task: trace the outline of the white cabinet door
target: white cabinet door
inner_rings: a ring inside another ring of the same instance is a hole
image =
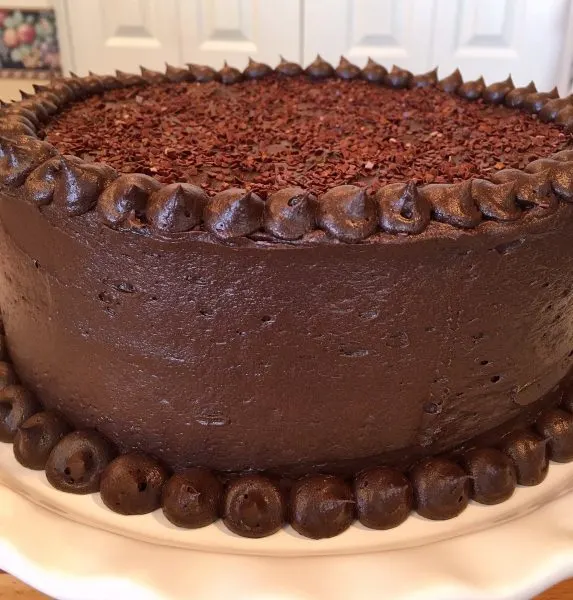
[[[432,21],[434,13],[434,0],[304,0],[304,63],[310,63],[318,53],[327,61],[337,64],[341,55],[362,66],[369,57],[389,68],[394,64],[418,72],[425,72],[434,66],[431,55],[432,39]]]
[[[216,68],[221,67],[224,60],[239,68],[246,66],[249,57],[262,62],[266,62],[273,66],[278,63],[280,54],[292,61],[301,61],[301,0],[180,0],[183,57],[185,62],[208,64]]]
[[[570,0],[437,0],[433,54],[433,60],[439,67],[442,75],[459,67],[465,79],[474,79],[483,74],[488,82],[505,79],[510,72],[516,85],[524,85],[533,79],[540,90],[550,89],[558,81],[560,73],[560,56],[566,36]]]
[[[116,69],[131,71],[137,70],[140,64],[152,69],[163,69],[166,61],[173,64],[181,64],[181,51],[179,5],[179,0],[66,0],[65,11],[71,67],[83,75],[89,70],[109,73]]]

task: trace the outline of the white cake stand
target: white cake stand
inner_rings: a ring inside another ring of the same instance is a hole
[[[0,567],[47,594],[63,600],[173,600],[333,600],[428,599],[451,600],[528,598],[573,573],[573,465],[551,465],[547,480],[539,487],[518,489],[512,500],[493,508],[472,504],[459,518],[445,522],[433,522],[414,516],[397,529],[380,533],[355,526],[336,539],[316,541],[304,539],[289,529],[262,540],[248,540],[232,535],[219,524],[200,530],[190,531],[174,528],[159,513],[135,517],[121,517],[104,508],[97,495],[80,497],[57,492],[48,485],[43,474],[23,469],[13,458],[11,445],[0,444]]]

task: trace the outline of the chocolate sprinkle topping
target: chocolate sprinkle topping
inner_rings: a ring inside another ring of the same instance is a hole
[[[237,186],[264,195],[284,187],[298,186],[318,195],[335,186],[349,184],[376,189],[382,185],[413,180],[419,183],[454,183],[476,176],[487,179],[502,168],[523,168],[528,162],[563,148],[568,138],[557,126],[539,121],[530,115],[501,106],[472,102],[442,92],[436,88],[395,90],[358,79],[311,81],[307,78],[272,76],[228,86],[215,82],[200,85],[184,82],[114,90],[69,106],[46,127],[46,139],[63,152],[106,163],[120,171],[138,172],[152,176],[162,183],[186,182],[214,192]]]

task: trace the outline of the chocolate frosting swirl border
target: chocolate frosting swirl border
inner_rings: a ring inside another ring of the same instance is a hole
[[[532,187],[528,182],[535,167],[532,162],[522,170],[514,169],[502,186],[497,172],[489,180],[477,177],[458,183],[416,185],[413,181],[386,184],[372,197],[365,188],[348,185],[331,187],[316,201],[299,204],[301,193],[313,198],[312,190],[299,190],[289,199],[292,186],[270,191],[269,197],[280,195],[287,201],[286,209],[273,212],[272,223],[267,201],[262,200],[256,216],[247,208],[230,211],[221,198],[223,191],[206,198],[201,211],[184,226],[175,218],[163,220],[160,227],[151,213],[168,213],[179,200],[169,191],[185,184],[174,184],[164,193],[158,192],[168,186],[157,182],[138,188],[137,202],[133,202],[134,186],[118,185],[107,165],[85,162],[75,157],[61,156],[53,146],[38,139],[38,129],[69,103],[119,87],[158,85],[171,81],[218,81],[223,85],[232,85],[243,79],[261,79],[271,74],[318,79],[331,78],[350,79],[359,77],[374,85],[383,85],[399,89],[417,87],[420,81],[471,102],[478,99],[540,114],[543,121],[556,123],[569,136],[573,131],[573,96],[558,98],[556,91],[538,93],[534,85],[516,89],[510,79],[485,86],[484,78],[464,83],[459,69],[440,81],[436,73],[417,75],[395,66],[389,71],[371,59],[362,70],[342,56],[336,69],[319,55],[306,69],[283,59],[275,69],[252,60],[243,72],[226,65],[219,71],[198,65],[188,65],[186,69],[166,65],[165,74],[141,67],[141,75],[117,71],[115,75],[72,76],[53,80],[49,86],[36,86],[34,94],[22,93],[22,100],[0,107],[0,187],[10,191],[22,190],[21,195],[39,206],[55,202],[68,206],[74,204],[81,208],[67,211],[70,218],[96,210],[105,225],[124,231],[135,231],[163,239],[189,231],[203,231],[219,243],[232,243],[243,237],[268,243],[287,243],[311,236],[313,242],[325,240],[351,244],[361,243],[377,233],[418,235],[437,221],[456,229],[474,229],[486,220],[508,224],[527,216],[541,218],[553,212],[559,201],[573,202],[573,162],[565,150],[538,160],[562,163],[559,168],[548,166],[543,185]],[[207,224],[223,219],[227,226],[219,231]],[[254,195],[247,190],[237,188],[237,197],[248,198]],[[122,212],[122,219],[104,219],[109,212]],[[298,66],[285,75],[284,64]],[[364,220],[359,228],[352,225],[356,218]],[[118,173],[120,180],[136,177]],[[527,199],[519,190],[529,188]],[[67,189],[74,198],[64,198]]]

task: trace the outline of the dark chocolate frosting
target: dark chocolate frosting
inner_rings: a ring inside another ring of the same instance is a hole
[[[14,385],[19,381],[12,367],[9,363],[5,362],[0,362],[0,390],[8,386]]]
[[[421,516],[434,520],[443,520],[452,518],[458,515],[467,507],[470,491],[470,481],[468,476],[460,466],[453,462],[444,458],[435,457],[426,459],[417,464],[410,473],[410,478],[414,491],[414,499],[415,508]]]
[[[361,69],[349,61],[343,56],[341,55],[339,63],[335,70],[338,77],[348,80],[358,78],[361,74]]]
[[[558,113],[555,119],[555,122],[566,127],[570,127],[573,122],[573,105],[569,104],[569,105],[561,109]]]
[[[461,87],[463,83],[463,79],[460,71],[457,69],[448,76],[438,82],[438,87],[442,90],[448,93],[453,93],[457,91],[457,89]]]
[[[199,528],[209,525],[218,519],[223,489],[222,485],[215,475],[209,470],[200,468],[193,468],[173,475],[163,487],[162,498],[162,509],[164,514],[169,521],[177,526],[187,528]]]
[[[354,483],[354,493],[356,501],[357,518],[365,526],[374,529],[387,529],[395,527],[402,523],[409,515],[413,506],[413,492],[412,487],[407,478],[401,472],[385,467],[379,467],[364,471],[356,476]]]
[[[471,193],[473,198],[482,214],[486,217],[500,221],[513,221],[520,218],[522,212],[516,201],[516,195],[515,191],[516,185],[515,181],[509,181],[497,184],[485,180],[475,179],[472,183]]]
[[[536,430],[543,439],[547,441],[547,450],[550,459],[557,462],[569,462],[573,460],[573,415],[567,411],[557,408],[551,408],[542,413],[538,418],[536,422]]]
[[[281,189],[271,195],[265,203],[263,218],[263,229],[279,239],[290,240],[297,240],[307,233],[314,229],[316,220],[316,197],[304,189],[295,187]]]
[[[372,83],[377,83],[381,84],[386,82],[386,80],[388,73],[387,69],[373,60],[369,56],[366,66],[362,69],[361,74],[362,78]]]
[[[52,411],[37,412],[22,423],[15,435],[13,443],[14,454],[19,463],[28,468],[36,470],[43,470],[46,465],[49,455],[58,442],[71,431],[70,426],[62,416]]]
[[[553,193],[550,178],[550,169],[543,170],[536,173],[527,173],[514,169],[504,169],[493,175],[494,180],[501,183],[511,181],[515,182],[515,193],[517,201],[532,214],[539,217],[543,217],[554,212],[558,204],[557,199]]]
[[[278,74],[289,77],[293,77],[302,74],[303,70],[301,66],[297,63],[287,61],[284,57],[280,56],[280,61],[275,70]]]
[[[386,83],[392,87],[398,89],[408,88],[410,85],[413,78],[413,74],[409,71],[398,67],[395,64],[388,73],[386,77]]]
[[[4,335],[0,333],[0,366],[2,363],[2,361],[8,361],[9,359],[9,353],[6,339],[5,335]],[[3,387],[3,385],[0,381],[0,387]]]
[[[157,84],[162,83],[168,81],[167,75],[158,71],[148,69],[142,66],[140,66],[141,75],[144,80],[145,81],[150,84]]]
[[[525,170],[530,173],[539,173],[549,170],[549,178],[553,192],[559,197],[565,200],[570,201],[573,197],[573,159],[567,162],[550,158],[545,159],[540,159],[529,163]]]
[[[407,184],[392,184],[384,187],[376,192],[375,197],[378,207],[379,221],[381,229],[389,233],[402,233],[417,234],[425,230],[430,221],[431,213],[431,206],[427,199],[419,194],[415,183],[411,182]]]
[[[515,470],[511,461],[507,455],[495,448],[481,448],[466,453],[462,459],[464,467],[470,478],[471,492],[471,499],[483,504],[496,504],[504,501],[513,495],[517,482]]]
[[[447,223],[456,227],[467,228],[475,227],[481,220],[482,216],[472,195],[472,181],[455,184],[430,184],[421,188],[420,192],[422,196],[429,204],[432,208],[433,214],[435,219],[442,222]]]
[[[239,82],[243,79],[243,75],[239,69],[232,67],[228,65],[227,61],[224,61],[224,66],[218,71],[220,81],[224,84],[234,84]]]
[[[515,87],[510,75],[506,80],[500,82],[496,82],[486,87],[482,95],[484,102],[491,104],[502,104],[507,94]]]
[[[269,75],[273,72],[273,69],[268,65],[264,63],[258,62],[249,57],[249,61],[247,66],[243,72],[243,75],[248,79],[260,79]]]
[[[145,81],[141,75],[136,74],[132,73],[127,73],[116,69],[116,78],[123,86],[128,87],[141,85],[145,85]]]
[[[485,90],[485,82],[482,76],[478,80],[466,82],[461,85],[456,89],[456,93],[460,96],[466,99],[471,100],[476,100],[481,97]]]
[[[13,440],[19,427],[29,418],[41,409],[38,402],[30,392],[20,385],[7,385],[0,389],[0,442],[9,442]]]
[[[528,486],[537,485],[545,479],[548,469],[548,462],[547,441],[532,431],[528,430],[517,431],[508,435],[504,440],[501,449],[511,460],[515,469],[518,484]]]
[[[181,82],[186,81],[191,82],[196,80],[192,72],[188,69],[183,68],[174,66],[166,63],[165,75],[167,79],[171,82]]]
[[[98,78],[103,90],[108,90],[119,89],[122,87],[122,83],[118,80],[116,76],[110,75],[109,74],[105,75],[98,75],[94,73],[90,72],[90,75]]]
[[[150,195],[160,189],[161,185],[154,178],[141,174],[129,174],[120,176],[103,191],[97,202],[98,211],[104,223],[110,227],[117,228],[125,224],[128,219],[133,216],[137,217],[143,214]]]
[[[334,476],[317,474],[298,480],[292,487],[290,497],[290,524],[301,535],[314,539],[329,538],[338,535],[347,529],[353,521],[355,512],[355,501],[350,487],[343,479]]]
[[[259,538],[271,535],[283,527],[286,511],[285,503],[280,489],[273,481],[261,475],[245,475],[231,480],[226,486],[223,503],[222,514],[223,521],[229,530],[244,537]]]
[[[49,144],[30,137],[17,137],[13,139],[8,139],[4,137],[0,137],[0,183],[5,186],[16,187],[22,185],[28,176],[34,169],[51,156],[56,154],[55,148]]]
[[[559,98],[558,93],[556,88],[548,93],[544,93],[536,92],[529,94],[525,97],[522,108],[527,111],[533,113],[539,113],[545,105],[550,101]]]
[[[319,55],[318,54],[314,61],[305,69],[305,73],[313,79],[325,79],[334,76],[335,73],[334,68]]]
[[[138,515],[152,512],[160,507],[163,487],[169,476],[167,469],[156,459],[143,453],[132,453],[119,456],[108,464],[101,475],[100,493],[102,500],[106,506],[115,512],[125,515]]]
[[[75,431],[63,437],[53,448],[48,458],[45,468],[47,479],[52,486],[61,491],[79,494],[93,493],[99,491],[101,475],[106,467],[116,455],[116,449],[108,440],[96,431],[87,429]]]
[[[318,206],[318,225],[335,238],[348,243],[359,242],[376,231],[377,221],[376,205],[372,198],[366,194],[365,189],[352,185],[344,185],[333,188],[321,196]]]
[[[203,216],[205,229],[221,239],[225,240],[245,236],[255,232],[260,228],[264,206],[264,202],[255,194],[239,188],[230,188],[215,195],[205,208]]]
[[[423,88],[432,86],[437,85],[438,81],[438,69],[434,67],[434,69],[426,73],[413,76],[410,83],[410,87],[415,88]]]
[[[189,71],[190,71],[194,78],[198,83],[205,83],[220,80],[220,76],[218,72],[210,66],[193,64],[188,64]]]
[[[526,97],[531,94],[537,92],[536,85],[531,81],[527,86],[523,87],[515,88],[511,90],[505,95],[504,100],[504,104],[509,107],[514,108],[519,108],[523,107]]]
[[[190,230],[201,222],[203,211],[209,199],[206,193],[199,187],[185,183],[167,185],[157,190],[150,196],[147,211],[147,217],[152,227],[159,231],[170,232],[181,232]]]

